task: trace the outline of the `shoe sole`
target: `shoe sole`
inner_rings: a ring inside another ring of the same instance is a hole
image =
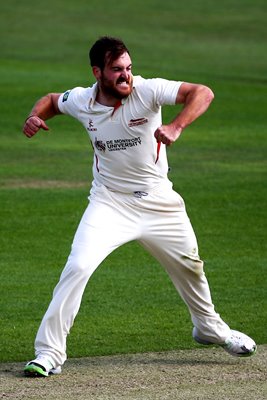
[[[220,345],[227,353],[233,356],[238,357],[250,357],[256,354],[257,350],[257,346],[256,346],[250,351],[237,353],[233,352],[229,349],[228,350],[227,345]]]
[[[47,377],[49,374],[40,367],[36,366],[38,365],[30,364],[24,368],[24,372],[25,376],[30,377]]]

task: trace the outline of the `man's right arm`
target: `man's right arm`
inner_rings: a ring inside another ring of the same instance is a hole
[[[55,116],[61,113],[58,107],[58,100],[61,94],[59,93],[50,93],[38,100],[31,111],[24,124],[23,128],[23,132],[26,136],[30,138],[36,134],[40,129],[48,130],[49,128],[44,121]]]

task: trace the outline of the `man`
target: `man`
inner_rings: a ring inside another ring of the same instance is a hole
[[[36,358],[26,365],[24,374],[32,376],[45,376],[61,372],[61,367],[66,359],[66,339],[80,306],[83,293],[89,278],[103,260],[115,249],[127,242],[135,239],[163,265],[188,308],[192,318],[194,339],[201,344],[218,344],[235,357],[252,355],[256,350],[256,343],[244,334],[231,330],[214,310],[207,281],[203,269],[203,263],[199,257],[197,242],[185,209],[183,199],[172,188],[172,184],[167,177],[168,167],[165,147],[174,143],[185,128],[206,111],[214,97],[211,90],[203,85],[159,79],[146,79],[132,75],[132,63],[129,51],[122,41],[111,37],[101,37],[92,47],[89,54],[92,69],[96,82],[91,88],[78,87],[61,94],[51,93],[37,101],[25,123],[23,131],[28,138],[32,137],[41,129],[48,130],[45,120],[59,114],[67,114],[79,120],[88,132],[94,149],[93,181],[88,206],[82,218],[74,238],[70,255],[53,294],[52,300],[39,328],[35,342]],[[161,107],[166,104],[183,104],[182,110],[171,123],[162,126]]]

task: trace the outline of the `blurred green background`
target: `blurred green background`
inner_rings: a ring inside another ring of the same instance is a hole
[[[48,92],[61,92],[76,86],[88,86],[94,82],[89,66],[88,50],[98,37],[106,34],[122,38],[131,51],[134,74],[203,83],[211,87],[215,94],[215,99],[208,112],[186,130],[177,143],[168,149],[170,176],[175,188],[185,199],[189,215],[195,229],[217,310],[230,325],[251,335],[259,343],[266,343],[266,269],[267,143],[266,139],[267,105],[267,30],[267,2],[262,0],[182,1],[118,1],[49,0],[43,3],[10,0],[0,4],[0,64],[1,104],[0,149],[1,161],[0,178],[1,230],[0,361],[32,359],[34,337],[68,255],[75,230],[86,205],[91,179],[92,150],[86,133],[78,122],[64,116],[48,121],[50,131],[40,133],[30,140],[21,133],[23,122],[36,100]],[[81,309],[68,341],[68,357],[188,348],[197,347],[191,337],[191,322],[187,310],[161,267],[134,242],[115,251],[99,268],[91,279],[85,292]],[[165,107],[163,121],[168,122],[179,111],[174,107]]]

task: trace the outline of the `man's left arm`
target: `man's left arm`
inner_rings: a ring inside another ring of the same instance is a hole
[[[205,112],[208,108],[214,97],[212,90],[205,85],[188,83],[184,82],[181,85],[178,91],[176,99],[176,104],[184,104],[184,107],[171,123],[167,125],[163,125],[156,130],[154,135],[158,142],[161,142],[167,145],[171,145],[175,141],[176,141],[184,129]]]

